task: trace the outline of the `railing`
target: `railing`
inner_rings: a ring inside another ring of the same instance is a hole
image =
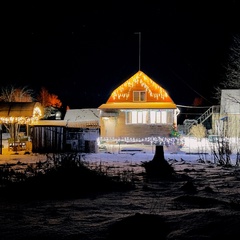
[[[185,124],[186,130],[186,134],[189,134],[191,127],[195,124],[200,124],[207,120],[210,117],[215,113],[219,113],[220,111],[220,106],[218,105],[214,105],[212,106],[206,111],[197,119],[187,124]]]

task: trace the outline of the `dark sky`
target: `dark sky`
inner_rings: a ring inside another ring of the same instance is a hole
[[[215,1],[157,1],[145,3],[141,1],[136,4],[123,4],[123,1],[115,1],[111,4],[107,4],[100,1],[84,3],[84,1],[69,1],[53,3],[43,3],[44,1],[32,1],[25,5],[8,4],[2,8],[3,14],[2,41],[2,57],[1,86],[8,85],[27,86],[37,92],[44,86],[52,93],[58,95],[64,106],[72,108],[95,108],[106,102],[111,92],[139,70],[139,59],[141,60],[140,69],[156,82],[166,89],[176,104],[181,105],[192,105],[194,97],[205,97],[205,105],[213,105],[212,95],[214,88],[223,78],[228,51],[233,36],[240,31],[239,11],[238,2],[233,0]],[[140,59],[139,55],[139,36],[136,32],[141,32]]]

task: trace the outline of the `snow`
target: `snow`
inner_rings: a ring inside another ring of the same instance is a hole
[[[142,178],[145,169],[141,166],[141,162],[153,160],[156,146],[136,144],[132,145],[126,144],[119,145],[115,144],[108,144],[103,151],[96,153],[82,153],[80,158],[92,168],[103,167],[110,173],[115,172],[132,172],[137,176],[136,189],[128,192],[101,194],[80,199],[35,201],[17,202],[13,200],[8,202],[1,200],[0,211],[0,239],[14,240],[27,239],[89,239],[93,240],[100,239],[123,239],[136,239],[141,236],[147,239],[215,239],[220,238],[239,239],[240,209],[240,169],[236,165],[236,152],[231,155],[232,166],[221,166],[217,165],[211,152],[211,145],[207,142],[190,141],[186,140],[184,146],[180,149],[175,146],[164,147],[164,157],[173,167],[177,173],[190,177],[191,181],[184,180],[178,181],[147,181]],[[21,162],[32,163],[46,160],[46,155],[36,154],[25,155],[22,153],[0,154],[0,164]],[[191,191],[190,185],[197,191]],[[165,236],[160,237],[160,233]]]

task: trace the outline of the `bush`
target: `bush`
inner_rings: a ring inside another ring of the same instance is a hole
[[[207,133],[207,131],[204,125],[202,124],[196,124],[198,125],[193,125],[190,130],[190,134],[199,139],[205,138]]]
[[[134,183],[125,178],[125,180],[117,179],[106,174],[99,170],[93,170],[87,167],[84,162],[73,156],[73,154],[61,155],[61,161],[54,161],[38,162],[34,167],[32,164],[26,166],[24,173],[21,174],[21,178],[17,178],[19,171],[0,169],[0,179],[2,195],[14,199],[24,198],[27,199],[33,199],[66,198],[76,198],[89,195],[118,191],[126,191],[134,189]]]

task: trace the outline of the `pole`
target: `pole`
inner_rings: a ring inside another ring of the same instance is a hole
[[[139,32],[139,71],[141,67],[141,32]]]
[[[138,34],[139,36],[139,59],[138,63],[139,67],[139,71],[141,68],[141,32],[137,32],[134,34]]]

